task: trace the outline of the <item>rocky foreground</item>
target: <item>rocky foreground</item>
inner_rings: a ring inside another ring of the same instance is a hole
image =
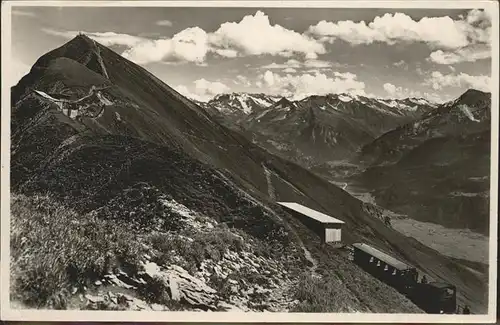
[[[394,290],[363,272],[347,258],[347,253],[340,249],[328,248],[330,256],[318,256],[318,251],[311,252],[305,247],[292,247],[287,254],[279,254],[243,232],[220,223],[160,194],[156,196],[157,202],[169,211],[171,218],[180,227],[174,231],[167,231],[157,225],[157,230],[113,229],[114,222],[102,222],[88,215],[83,218],[80,214],[52,202],[51,198],[14,195],[12,209],[12,284],[11,299],[16,306],[27,308],[77,309],[94,310],[212,311],[325,312],[421,312],[418,308]],[[306,241],[313,235],[306,231],[303,235]],[[152,202],[146,190],[143,199]]]

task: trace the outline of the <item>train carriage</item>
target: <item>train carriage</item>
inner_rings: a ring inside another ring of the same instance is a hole
[[[428,313],[456,313],[456,287],[446,283],[436,282],[432,282],[427,284],[421,283],[417,284],[411,293],[410,298],[413,301],[421,308]]]
[[[426,283],[418,283],[418,271],[413,267],[365,243],[356,243],[352,245],[354,249],[353,254],[354,262],[370,274],[384,282],[392,286],[404,294],[427,313],[456,313],[456,287],[450,284],[438,282]]]
[[[410,290],[417,281],[418,273],[416,269],[369,245],[364,243],[353,244],[354,250],[354,262],[374,276],[391,285],[402,292],[406,292]]]

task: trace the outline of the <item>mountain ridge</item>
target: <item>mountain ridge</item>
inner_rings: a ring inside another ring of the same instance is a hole
[[[395,127],[424,115],[432,110],[437,106],[422,99],[384,100],[344,94],[329,94],[324,96],[312,95],[299,100],[293,100],[283,97],[272,105],[256,107],[249,113],[243,113],[237,108],[233,109],[229,108],[222,109],[220,105],[232,106],[229,102],[217,103],[220,114],[215,114],[222,123],[245,134],[255,142],[274,153],[291,160],[310,166],[310,164],[322,164],[330,160],[353,156],[362,146]],[[208,102],[204,106],[207,110],[212,111],[213,102]],[[225,115],[224,111],[231,113]]]
[[[456,99],[444,104],[422,118],[399,127],[384,134],[362,148],[360,155],[366,169],[360,176],[361,182],[367,186],[371,184],[373,194],[379,204],[405,214],[412,214],[417,220],[440,223],[452,228],[467,228],[483,234],[489,234],[489,191],[491,119],[491,94],[475,90],[468,90]],[[396,187],[388,188],[387,179],[404,179],[407,189]],[[408,202],[415,202],[415,207],[410,206]]]

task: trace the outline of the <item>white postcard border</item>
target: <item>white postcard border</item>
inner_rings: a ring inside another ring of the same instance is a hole
[[[1,168],[1,226],[0,313],[2,320],[21,321],[129,321],[156,322],[160,321],[177,322],[287,322],[294,323],[357,322],[384,323],[393,322],[416,323],[490,323],[496,322],[497,252],[498,192],[498,166],[499,98],[498,94],[499,84],[499,20],[498,3],[493,1],[445,1],[441,0],[431,1],[370,1],[361,0],[357,1],[14,1],[2,2],[1,20],[2,48],[2,71]],[[489,287],[489,298],[488,315],[445,315],[411,314],[328,313],[278,313],[262,312],[258,313],[218,312],[171,312],[119,311],[92,311],[20,310],[10,308],[9,292],[10,232],[10,159],[10,85],[7,79],[11,77],[10,61],[11,55],[11,8],[26,6],[73,6],[143,7],[238,7],[336,8],[489,8],[493,14],[492,33],[492,74],[491,78],[492,104],[490,199]]]

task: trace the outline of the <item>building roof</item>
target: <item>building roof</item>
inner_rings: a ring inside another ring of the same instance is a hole
[[[381,251],[367,244],[363,243],[356,243],[352,245],[354,246],[354,247],[359,249],[378,259],[399,270],[404,270],[414,268],[400,261],[384,252]]]
[[[322,223],[328,223],[343,224],[346,223],[342,221],[320,212],[309,208],[297,203],[291,202],[276,202],[279,204],[293,210],[302,214],[318,221]]]

